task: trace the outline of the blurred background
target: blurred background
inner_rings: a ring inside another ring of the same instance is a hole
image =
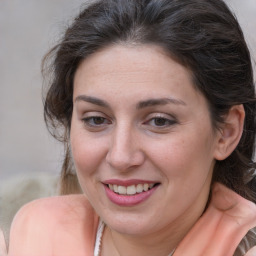
[[[74,16],[78,13],[84,0],[21,0],[0,0],[0,225],[7,236],[10,224],[16,212],[23,204],[36,198],[57,194],[57,182],[63,156],[62,145],[52,139],[48,133],[43,120],[42,89],[42,80],[40,70],[41,60],[43,56],[57,41]],[[243,29],[254,59],[256,60],[256,0],[225,0],[235,13]]]

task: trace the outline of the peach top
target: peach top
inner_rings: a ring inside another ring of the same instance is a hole
[[[96,235],[99,221],[98,217],[84,195],[70,195],[37,200],[30,203],[21,209],[16,216],[12,225],[10,238],[9,256],[68,256],[72,255],[81,256],[93,256],[95,247]],[[212,193],[212,199],[206,211],[196,223],[177,247],[173,256],[233,256],[236,249],[242,239],[250,229],[256,226],[256,205],[240,196],[231,190],[218,183],[213,186]]]

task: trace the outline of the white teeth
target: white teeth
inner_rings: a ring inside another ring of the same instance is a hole
[[[149,184],[144,184],[143,187],[144,191],[148,191],[149,187]]]
[[[122,186],[118,186],[118,193],[121,194],[125,195],[127,192],[127,191],[126,187]]]
[[[118,186],[117,185],[113,185],[114,192],[118,193]],[[110,189],[111,189],[111,188],[110,187]]]
[[[149,183],[151,184],[146,183],[144,184],[132,185],[125,187],[126,186],[121,186],[114,184],[110,184],[108,185],[110,189],[116,193],[123,195],[135,195],[137,193],[141,193],[145,191],[145,192],[154,187],[154,183]]]
[[[132,195],[136,194],[136,190],[135,185],[131,185],[133,186],[128,186],[127,189],[127,193],[128,195]]]
[[[138,184],[136,187],[136,192],[139,193],[143,192],[143,185],[142,184]]]

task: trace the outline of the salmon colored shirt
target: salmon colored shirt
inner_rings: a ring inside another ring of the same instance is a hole
[[[98,217],[84,195],[71,195],[37,200],[30,203],[21,209],[14,219],[11,230],[9,254],[11,256],[93,256],[94,247],[99,218]],[[235,250],[242,239],[250,229],[256,226],[256,205],[238,195],[234,192],[220,184],[215,184],[212,191],[212,199],[206,211],[190,231],[180,243],[173,256],[232,256]]]

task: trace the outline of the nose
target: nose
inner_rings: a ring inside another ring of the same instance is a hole
[[[134,131],[133,131],[131,127],[119,127],[114,130],[111,137],[111,140],[107,155],[106,156],[106,160],[109,165],[116,170],[124,172],[132,169],[142,165],[145,159],[145,155],[139,143],[140,139],[138,134]]]

